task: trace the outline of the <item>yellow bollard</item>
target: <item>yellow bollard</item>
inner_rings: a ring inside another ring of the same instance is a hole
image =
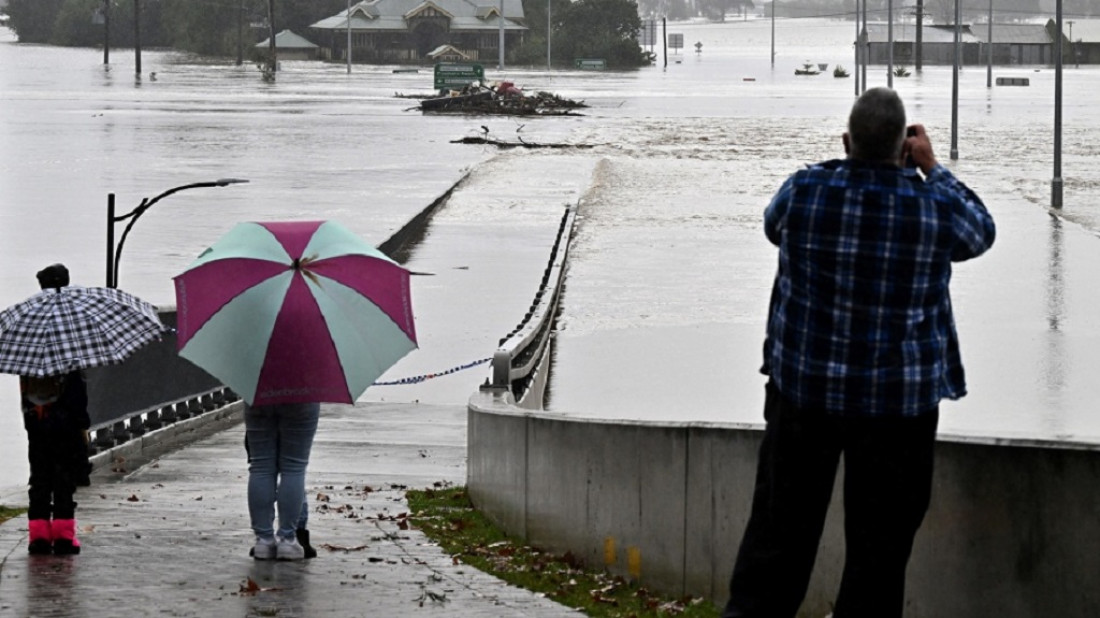
[[[640,579],[642,567],[642,559],[640,549],[636,547],[627,547],[627,569],[630,576],[636,580]]]

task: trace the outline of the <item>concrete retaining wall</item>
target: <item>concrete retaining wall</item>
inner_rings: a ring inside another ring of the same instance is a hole
[[[139,349],[123,363],[92,368],[85,371],[89,398],[88,406],[93,426],[103,426],[141,412],[221,388],[221,382],[179,355],[175,330],[164,333],[162,338]],[[172,328],[176,327],[176,309],[172,308],[158,310],[161,321]]]
[[[507,530],[536,546],[573,555],[672,594],[702,596],[721,604],[750,506],[762,425],[624,422],[574,419],[517,409],[505,393],[486,391],[475,394],[469,402],[467,483],[473,503]],[[907,585],[906,618],[996,616],[1000,618],[1100,616],[1100,593],[1093,582],[1100,570],[1100,451],[1088,445],[980,440],[941,436],[937,449],[932,505],[914,548]],[[829,613],[843,564],[842,509],[838,482],[809,591],[800,615],[819,618]]]

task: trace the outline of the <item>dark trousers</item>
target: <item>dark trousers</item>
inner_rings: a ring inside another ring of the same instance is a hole
[[[914,537],[926,513],[930,499],[935,435],[938,422],[938,408],[913,418],[844,417],[793,405],[768,383],[765,407],[766,429],[761,448],[751,515],[737,556],[723,618],[783,618],[795,616],[806,593],[833,488],[840,453],[844,453],[844,519],[846,561],[833,615],[837,618],[874,617],[885,618],[901,617],[903,611],[905,572]]]
[[[78,429],[53,427],[36,419],[24,417],[28,438],[28,457],[30,466],[28,519],[74,519],[76,504],[73,498],[80,473],[87,464],[86,448],[82,431]]]

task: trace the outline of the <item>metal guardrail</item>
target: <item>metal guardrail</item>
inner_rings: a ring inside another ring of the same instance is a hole
[[[509,389],[516,401],[522,404],[532,392],[532,385],[545,384],[540,373],[548,351],[565,273],[569,246],[575,221],[575,207],[569,206],[563,214],[547,266],[533,301],[520,323],[500,341],[492,360],[492,377],[481,389]],[[541,399],[541,389],[538,394]]]

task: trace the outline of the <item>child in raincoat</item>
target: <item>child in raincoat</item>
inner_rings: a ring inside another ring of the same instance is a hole
[[[86,432],[91,423],[87,408],[87,389],[82,371],[75,371],[62,375],[40,377],[20,376],[21,404],[24,422],[28,438],[28,455],[30,466],[28,524],[30,553],[67,555],[80,553],[80,544],[76,536],[75,503],[74,498],[76,487],[87,473],[87,453]],[[42,289],[65,287],[69,281],[67,268],[55,263],[37,274]]]

